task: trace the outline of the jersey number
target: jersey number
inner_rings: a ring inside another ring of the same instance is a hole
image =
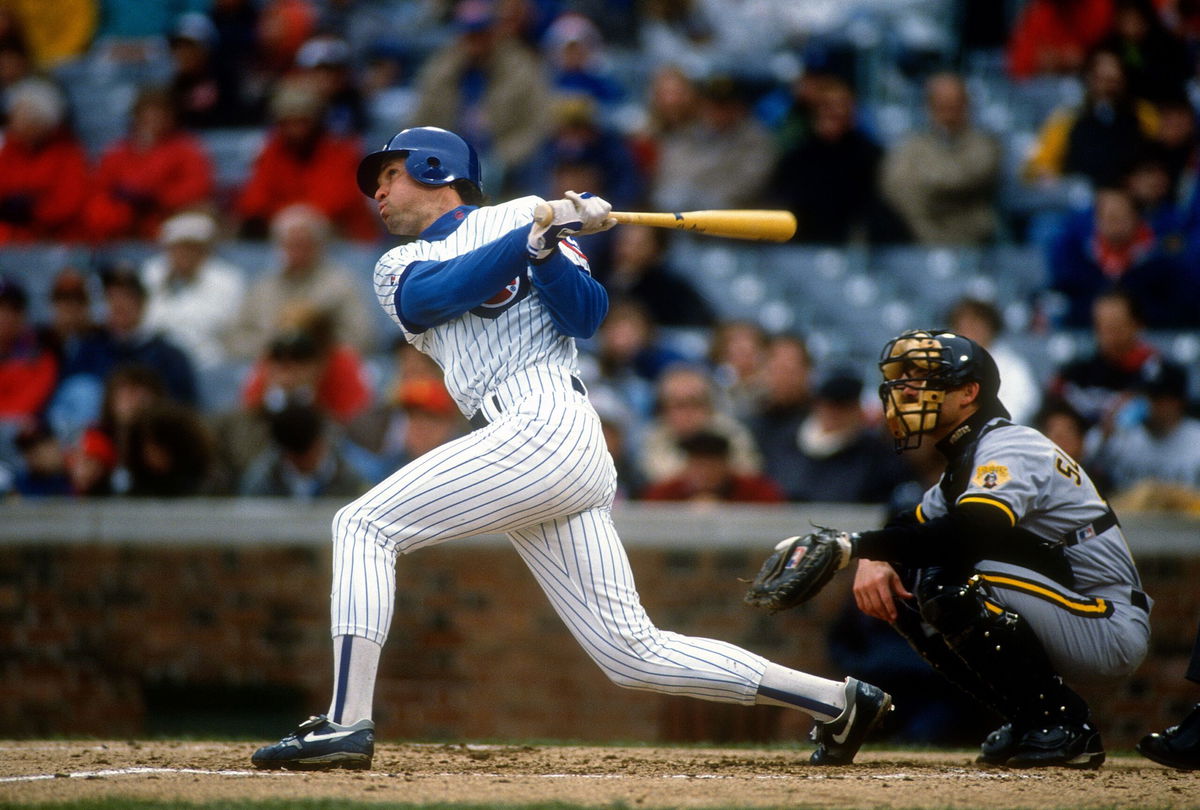
[[[1077,487],[1081,485],[1081,479],[1080,468],[1077,462],[1060,453],[1056,453],[1055,462],[1056,470],[1065,477],[1073,481]]]

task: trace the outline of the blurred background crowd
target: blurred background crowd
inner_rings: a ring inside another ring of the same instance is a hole
[[[353,180],[359,158],[407,125],[440,125],[464,135],[481,153],[489,199],[590,189],[623,210],[786,207],[800,222],[792,244],[756,245],[622,226],[583,245],[612,302],[598,335],[581,343],[582,374],[605,425],[625,499],[909,504],[941,469],[930,453],[895,455],[880,422],[874,359],[884,339],[906,328],[947,326],[988,346],[1003,370],[1002,398],[1018,421],[1038,426],[1084,463],[1107,494],[1135,507],[1200,511],[1200,136],[1197,125],[1200,1],[1180,0],[215,0],[0,0],[0,490],[12,497],[250,495],[302,498],[358,495],[406,461],[468,429],[429,361],[405,345],[372,297],[371,267],[392,243]]]

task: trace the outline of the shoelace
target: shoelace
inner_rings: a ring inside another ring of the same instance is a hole
[[[319,716],[313,715],[301,723],[296,730],[283,739],[281,742],[286,742],[289,740],[296,740],[300,737],[301,733],[311,728],[315,728],[327,722],[326,716]]]

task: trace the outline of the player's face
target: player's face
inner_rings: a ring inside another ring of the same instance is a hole
[[[901,371],[886,385],[885,416],[894,437],[901,440],[919,434],[927,434],[934,443],[947,436],[977,409],[978,383],[969,382],[956,388],[945,389],[930,386],[931,371],[918,361],[901,361]]]
[[[935,429],[939,420],[942,393],[938,391],[927,391],[929,370],[912,362],[904,362],[899,376],[888,388],[889,396],[886,405],[888,422],[894,436],[901,438],[906,435],[929,433]]]
[[[417,182],[407,173],[403,159],[397,159],[384,164],[378,178],[378,187],[374,197],[378,205],[379,214],[390,234],[404,236],[417,236],[431,223],[448,209],[439,191],[449,187],[430,187]]]
[[[975,399],[975,394],[978,389],[978,384],[969,383],[958,388],[947,390],[942,403],[935,435],[939,439],[950,432],[970,416],[975,409],[969,406]]]

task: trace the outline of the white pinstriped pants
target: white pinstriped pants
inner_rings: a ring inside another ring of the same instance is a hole
[[[454,539],[489,533],[506,533],[577,641],[613,682],[624,687],[751,705],[768,661],[726,642],[685,636],[656,628],[640,603],[627,557],[612,523],[610,512],[616,477],[596,413],[582,395],[566,390],[545,392],[520,399],[496,422],[436,449],[409,464],[337,513],[333,523],[334,547],[331,617],[333,634],[362,636],[383,645],[393,617],[396,555]]]

